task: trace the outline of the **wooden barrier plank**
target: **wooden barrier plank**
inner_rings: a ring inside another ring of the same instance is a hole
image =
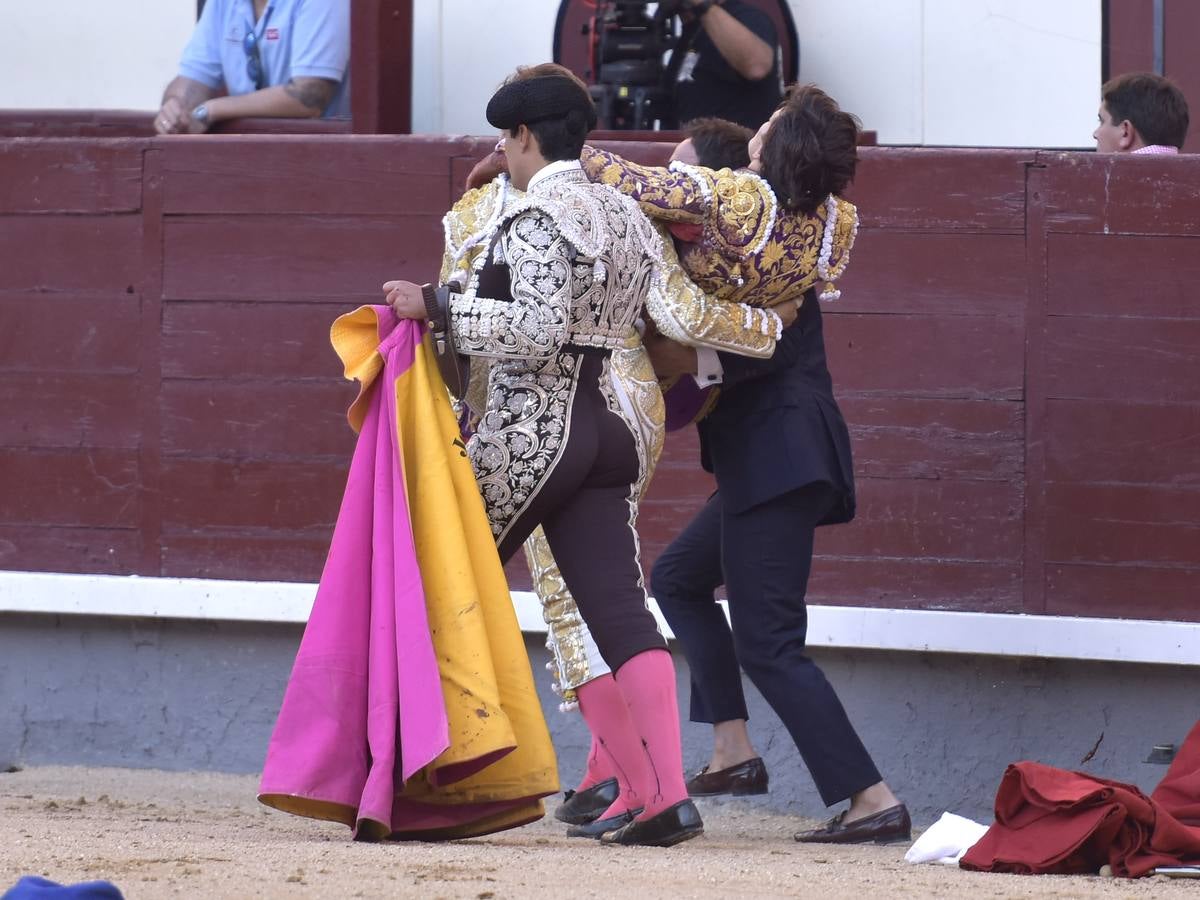
[[[129,450],[87,447],[73,450],[32,450],[21,448],[0,448],[0,523],[11,525],[19,524],[95,527],[136,527],[138,523],[138,474],[137,453]]]
[[[1038,155],[1038,163],[1045,166],[1049,177],[1045,194],[1047,209],[1047,226],[1050,231],[1076,233],[1171,235],[1195,235],[1200,200],[1200,157],[1192,155],[1165,156],[1042,151]]]
[[[136,449],[141,432],[136,406],[138,387],[136,376],[99,374],[20,374],[6,373],[0,379],[0,447],[49,448],[107,448]]]
[[[948,478],[1017,481],[1024,475],[1024,404],[1011,401],[981,401],[849,396],[839,402],[851,433],[856,475],[860,477],[934,479]]]
[[[969,150],[880,148],[859,148],[860,164],[848,196],[858,207],[863,227],[941,231],[1001,231],[1024,234],[1025,168],[1035,158],[1032,151]]]
[[[997,316],[955,316],[865,315],[830,313],[824,317],[824,331],[829,364],[839,396],[884,394],[911,397],[1019,400],[1023,397],[1023,328],[1019,319]]]
[[[814,561],[807,597],[808,603],[850,606],[870,606],[887,608],[957,610],[983,612],[1022,612],[1021,568],[1019,564],[912,559],[872,558],[840,558],[824,556],[822,549],[826,534],[832,534],[832,528],[817,531],[818,556]]]
[[[441,260],[442,234],[436,217],[394,215],[365,217],[315,217],[258,215],[171,217],[166,220],[164,247],[164,298],[168,300],[307,300],[364,303],[380,302],[382,282],[400,277],[420,282],[436,279]]]
[[[165,455],[202,458],[249,459],[330,459],[342,464],[354,453],[355,437],[345,420],[345,409],[354,392],[348,397],[342,384],[331,379],[327,382],[260,382],[240,380],[164,382],[161,399],[162,451]]]
[[[1186,567],[1148,567],[1123,562],[1115,565],[1057,564],[1047,566],[1047,613],[1055,615],[1070,615],[1158,620],[1200,621],[1200,566]]]
[[[1023,452],[1023,403],[1008,401],[951,400],[881,396],[839,395],[839,404],[850,429],[854,448],[855,473],[860,477],[957,478],[991,480],[1010,480],[1021,475]],[[701,470],[697,430],[692,427],[668,433],[663,455],[651,485],[649,498],[672,497],[689,490],[689,480],[699,480],[693,492],[705,498],[715,487],[711,476]]]
[[[141,295],[143,299],[138,335],[140,387],[137,403],[140,416],[141,438],[138,457],[140,486],[139,527],[142,538],[142,554],[138,572],[149,575],[160,574],[159,548],[162,534],[161,442],[160,399],[162,376],[162,340],[161,336],[163,283],[163,150],[154,147],[145,153],[141,243]]]
[[[1049,173],[1045,167],[1033,166],[1028,170],[1026,183],[1027,309],[1025,317],[1025,360],[1024,383],[1025,414],[1024,515],[1024,549],[1022,563],[1022,611],[1028,614],[1043,614],[1046,608],[1044,569],[1047,516],[1045,491],[1046,475],[1045,431],[1048,375],[1047,362],[1049,341],[1047,331],[1047,253],[1046,196]]]
[[[1150,318],[1111,319],[1076,317],[1050,317],[1047,321],[1047,397],[1061,399],[1093,399],[1174,403],[1198,403],[1200,399],[1200,320],[1169,320]]]
[[[859,147],[860,161],[854,183],[846,194],[859,208],[862,225],[868,228],[945,231],[997,231],[1019,234],[1024,232],[1024,168],[1034,160],[1034,151]],[[595,145],[644,165],[665,165],[675,144],[665,142],[598,141]],[[453,191],[460,191],[469,170],[492,148],[485,138],[453,162],[451,182]]]
[[[1023,316],[1027,288],[1024,237],[1016,234],[962,232],[935,235],[866,227],[860,230],[846,275],[837,283],[843,297],[825,308],[840,313],[917,313],[955,316],[982,315]]]
[[[86,139],[86,146],[98,145],[96,138],[122,139],[127,143],[129,138],[151,138],[155,136],[153,121],[156,112],[144,111],[89,109],[52,109],[22,108],[0,110],[0,139],[23,138],[28,144],[37,139],[42,147],[52,147],[51,142],[44,139]]]
[[[1010,561],[1015,564],[1020,560],[1022,544],[1022,492],[1019,484],[990,481],[863,479],[857,481],[858,515],[850,525],[822,529],[820,552],[827,555],[919,559],[954,561]]]
[[[346,482],[349,458],[342,463],[245,460],[241,461],[165,457],[162,462],[163,528],[178,531],[185,529],[198,534],[208,529],[255,528],[305,529],[333,526]]]
[[[5,570],[124,575],[136,573],[140,552],[140,535],[137,529],[81,528],[49,526],[38,523],[23,522],[15,525],[0,524],[0,568]]]
[[[164,375],[173,378],[318,378],[341,382],[342,366],[329,341],[330,326],[338,315],[353,310],[357,303],[291,303],[281,300],[268,303],[183,301],[164,304],[162,330]],[[355,395],[353,387],[347,382],[347,405]],[[366,302],[379,302],[374,296]]]
[[[94,215],[29,214],[8,216],[0,214],[0,258],[5,262],[0,268],[0,291],[28,291],[48,294],[67,293],[77,296],[110,296],[120,292],[135,293],[140,276],[140,237],[141,217],[133,214],[115,215]]]
[[[715,483],[711,475],[702,470],[698,460],[687,459],[678,465],[669,460],[661,461],[654,474],[646,497],[642,504],[670,503],[700,507],[715,489]]]
[[[1160,564],[1198,566],[1197,549],[1200,545],[1200,489],[1193,487],[1062,483],[1048,483],[1046,491],[1048,524],[1046,543],[1047,563],[1072,562],[1120,563],[1135,567]]]
[[[1200,319],[1200,303],[1197,299],[1197,286],[1200,282],[1200,255],[1196,251],[1196,237],[1178,235],[1162,236],[1083,234],[1050,234],[1048,238],[1048,292],[1049,310],[1052,315],[1157,317]],[[1200,210],[1198,206],[1195,220],[1200,226]]]
[[[453,157],[450,161],[449,192],[447,209],[463,194],[467,177],[475,164],[491,151],[491,145],[480,142],[476,150],[465,155]]]
[[[1166,404],[1081,400],[1051,400],[1048,405],[1048,421],[1046,433],[1047,475],[1052,481],[1089,482],[1113,482],[1200,487],[1200,404]]]
[[[0,140],[0,170],[5,174],[0,189],[0,212],[6,215],[17,213],[112,213],[135,212],[141,208],[142,153],[145,142],[135,140],[93,141],[71,141],[31,139],[22,141]]]
[[[312,580],[318,578],[354,441],[342,418],[353,392],[327,342],[335,315],[378,298],[386,277],[432,278],[440,253],[440,218],[472,160],[491,140],[304,137],[147,142],[145,151],[83,139],[55,146],[0,141],[5,157],[44,181],[0,188],[0,447],[0,566]],[[1200,318],[1186,288],[1200,275],[1191,246],[1200,171],[1195,160],[1104,159],[1091,155],[1025,152],[866,149],[852,198],[862,206],[863,228],[841,302],[823,307],[831,366],[854,441],[861,498],[858,522],[819,532],[813,602],[1035,612],[1126,614],[1149,592],[1136,614],[1194,615],[1200,434]],[[639,519],[645,570],[708,497],[713,480],[699,470],[694,430],[672,435]],[[659,163],[667,144],[620,146],[632,158]],[[529,585],[520,557],[508,566],[515,588]],[[107,152],[113,160],[111,186],[93,171]],[[147,170],[130,181],[131,160],[144,151]],[[58,538],[71,559],[52,566]],[[137,402],[122,399],[137,383]]]
[[[683,465],[699,469],[700,451],[698,429],[692,425],[666,433],[660,465]]]
[[[0,372],[60,372],[129,373],[137,371],[139,352],[136,339],[138,329],[140,302],[138,296],[124,293],[105,297],[31,294],[27,292],[0,292]]]
[[[165,529],[161,548],[161,572],[170,577],[241,579],[250,577],[256,580],[314,583],[319,580],[332,533],[331,526],[297,531],[286,527],[193,532]]]
[[[164,209],[167,214],[256,214],[265,211],[285,215],[424,214],[440,217],[448,210],[449,156],[470,149],[476,142],[460,139],[408,137],[373,138],[344,136],[281,140],[275,137],[230,137],[214,141],[168,142],[164,148]]]

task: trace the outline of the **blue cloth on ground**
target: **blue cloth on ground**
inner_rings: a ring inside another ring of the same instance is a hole
[[[97,881],[85,882],[73,885],[62,885],[38,876],[24,876],[0,898],[0,900],[124,900],[123,896],[116,886],[106,881]]]

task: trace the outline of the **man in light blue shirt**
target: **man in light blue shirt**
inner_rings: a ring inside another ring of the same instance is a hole
[[[167,87],[155,126],[157,133],[202,133],[221,120],[248,117],[314,118],[349,116],[348,66],[350,47],[350,0],[208,0],[182,57],[179,74]]]

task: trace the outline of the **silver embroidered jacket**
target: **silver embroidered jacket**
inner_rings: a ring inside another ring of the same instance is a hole
[[[451,300],[452,324],[458,349],[464,353],[516,360],[550,360],[567,345],[620,349],[646,298],[662,292],[662,244],[657,232],[635,203],[609,187],[591,184],[579,169],[568,169],[537,181],[525,195],[502,212],[500,240],[490,258],[510,267],[512,300],[478,297],[479,271],[489,257],[482,253],[477,259],[466,291]]]
[[[577,165],[537,179],[522,198],[503,207],[498,218],[499,235],[490,251],[477,254],[464,293],[451,296],[450,312],[456,347],[464,353],[490,358],[486,406],[467,445],[497,541],[502,541],[514,519],[532,500],[561,455],[568,436],[567,417],[579,381],[581,353],[592,347],[618,352],[626,346],[647,295],[662,293],[661,243],[655,228],[631,199],[608,187],[590,183]],[[657,431],[661,442],[661,423],[639,423],[641,404],[634,404],[629,425],[645,472],[652,449],[645,435]],[[505,265],[506,278],[498,278],[494,268],[486,271],[485,284],[505,286],[508,297],[480,296],[481,275],[489,265]],[[656,384],[651,384],[660,412],[661,401]]]
[[[563,700],[562,709],[572,708],[576,702],[575,689],[593,679],[609,672],[580,614],[553,557],[542,529],[538,527],[525,543],[525,554],[547,626],[547,647],[552,655],[555,686]],[[452,281],[467,284],[472,263],[487,249],[496,233],[504,209],[524,197],[502,177],[484,186],[467,192],[444,217],[445,245],[440,277],[442,284]],[[628,331],[621,349],[611,354],[611,374],[616,392],[631,398],[640,432],[635,440],[640,448],[645,447],[644,482],[648,482],[660,456],[664,437],[664,405],[650,361],[636,331]],[[465,400],[474,417],[485,413],[491,357],[473,356],[472,375]],[[679,268],[668,236],[663,246],[669,291],[690,283]]]

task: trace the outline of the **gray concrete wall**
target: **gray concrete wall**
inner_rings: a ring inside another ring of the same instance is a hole
[[[1026,758],[1134,783],[1149,791],[1166,769],[1143,762],[1154,743],[1179,742],[1200,715],[1200,669],[934,654],[814,650],[813,655],[826,670],[883,773],[923,826],[946,809],[987,821],[998,780],[1008,762]],[[0,614],[0,770],[10,765],[60,764],[254,772],[259,769],[301,634],[301,626],[110,618]],[[754,689],[747,684],[752,735],[771,771],[771,794],[751,802],[806,816],[822,816],[823,808],[788,735]],[[588,735],[577,713],[560,714],[544,668],[547,657],[538,637],[527,640],[566,787],[580,775]],[[706,726],[684,725],[684,758],[689,770],[704,763],[709,745]],[[677,653],[681,708],[687,710],[687,665]],[[1091,762],[1080,762],[1102,734],[1103,738]]]

